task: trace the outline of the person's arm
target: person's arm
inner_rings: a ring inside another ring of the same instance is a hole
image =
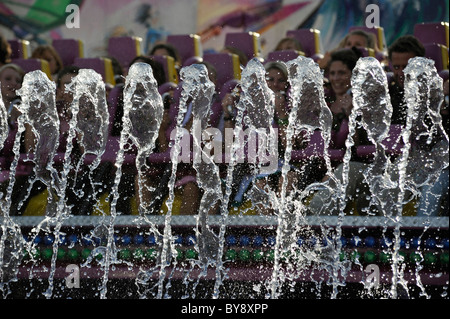
[[[226,94],[221,103],[223,111],[224,126],[225,130],[227,128],[234,128],[234,117],[233,110],[235,106],[235,98],[232,93],[227,93],[229,94]]]

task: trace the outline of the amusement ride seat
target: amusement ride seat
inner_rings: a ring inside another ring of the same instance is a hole
[[[8,40],[11,50],[11,59],[28,59],[31,55],[30,49],[30,45],[29,41],[21,39],[11,39],[13,40]]]
[[[122,68],[126,71],[128,67],[134,58],[142,55],[142,51],[141,47],[142,39],[139,37],[123,36],[125,37],[113,37],[109,38],[108,43],[108,55],[117,59],[117,61],[121,64]]]
[[[230,47],[235,47],[240,49],[247,56],[248,60],[250,60],[256,57],[262,59],[261,55],[261,51],[260,34],[256,32],[237,32],[235,33],[227,33],[225,39],[225,47],[229,46]]]
[[[238,80],[241,78],[241,74],[239,58],[236,54],[224,53],[209,53],[203,55],[203,60],[213,65],[217,72],[217,87],[220,89],[227,82],[234,79]]]
[[[178,35],[169,35],[167,38],[167,42],[175,47],[180,55],[181,61],[181,65],[188,59],[192,57],[203,57],[203,51],[200,36],[196,34],[180,34]]]
[[[100,57],[98,58],[75,58],[74,65],[82,69],[91,69],[95,71],[101,75],[104,82],[109,85],[113,87],[115,86],[116,82],[114,77],[114,73],[111,60],[107,58]]]
[[[165,73],[166,79],[167,82],[178,83],[179,79],[178,72],[175,65],[175,61],[173,57],[169,56],[153,55],[155,56],[150,56],[150,58],[160,63],[163,67]]]
[[[311,58],[315,61],[323,57],[321,39],[320,35],[320,31],[316,29],[311,29],[301,28],[303,29],[292,30],[288,30],[285,36],[295,38],[302,46],[305,56]]]
[[[74,64],[76,58],[84,58],[84,44],[82,40],[76,39],[56,39],[52,41],[52,45],[59,55],[61,59],[64,66],[68,66]]]
[[[284,50],[282,51],[273,51],[268,54],[266,61],[267,62],[277,61],[286,62],[293,60],[300,56],[305,56],[305,53],[301,51],[293,50]]]
[[[26,73],[37,70],[40,70],[46,74],[49,78],[50,79],[52,79],[52,76],[50,72],[50,68],[48,63],[47,61],[42,59],[29,58],[27,59],[16,59],[12,60],[12,63],[19,65],[23,70]]]

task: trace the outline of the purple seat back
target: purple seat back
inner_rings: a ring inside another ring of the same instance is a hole
[[[217,86],[219,89],[227,82],[234,79],[240,79],[241,74],[240,69],[239,57],[237,55],[226,53],[210,53],[203,56],[204,61],[212,64],[217,72]]]
[[[382,144],[385,146],[386,152],[388,154],[398,155],[401,154],[404,145],[401,137],[403,126],[396,124],[392,124],[389,130],[388,137],[383,140]],[[370,158],[374,156],[375,152],[375,145],[371,144],[372,145],[361,145],[357,146],[356,152],[359,157],[366,158]]]
[[[160,94],[161,95],[168,93],[171,91],[175,90],[177,87],[177,85],[173,82],[166,82],[159,86],[158,91]]]
[[[382,142],[383,144],[390,153],[399,154],[400,154],[402,147],[404,146],[402,138],[402,132],[403,128],[402,125],[396,124],[392,124],[389,130],[388,137]]]
[[[334,147],[338,149],[345,148],[345,143],[347,139],[349,132],[349,122],[347,119],[343,119],[341,123],[339,131],[337,132],[333,138],[333,143]]]
[[[31,56],[30,47],[29,41],[20,39],[11,39],[13,40],[8,40],[11,50],[11,59],[26,59],[30,57]]]
[[[38,59],[15,59],[11,62],[18,65],[23,69],[23,71],[26,73],[37,70],[40,70],[46,74],[50,78],[48,79],[52,79],[48,62],[46,60]]]
[[[321,130],[315,130],[311,135],[309,139],[307,147],[299,150],[297,149],[292,150],[291,155],[292,160],[297,161],[304,160],[313,157],[324,158],[324,141]],[[334,148],[328,147],[328,155],[331,161],[342,161],[345,154],[345,150],[341,148]],[[341,133],[345,133],[345,128],[340,131],[344,131],[337,134],[338,135]],[[342,136],[339,137],[335,136],[335,138],[342,138]]]
[[[308,150],[310,156],[315,155],[320,155],[323,153],[324,149],[324,141],[320,130],[316,130],[311,134],[310,139],[308,145],[306,149],[307,150]]]
[[[76,58],[84,58],[84,53],[83,44],[81,40],[73,39],[56,39],[52,41],[52,45],[57,52],[60,56],[63,64],[65,66],[73,65]]]
[[[422,44],[435,43],[443,45],[449,47],[449,22],[434,22],[432,23],[422,23],[414,25],[414,35]]]
[[[156,56],[151,56],[152,59],[160,63],[163,67],[165,74],[167,83],[168,82],[178,83],[179,79],[177,70],[175,66],[175,61],[172,57],[168,56],[164,56],[154,55]]]
[[[131,62],[134,58],[142,54],[141,45],[142,40],[137,37],[111,37],[108,41],[108,54],[113,57],[116,58],[124,69],[128,69]]]
[[[75,58],[74,65],[82,69],[91,69],[95,71],[101,75],[104,82],[110,84],[114,86],[115,84],[114,74],[112,66],[112,63],[110,59],[102,58]]]
[[[281,51],[275,51],[271,52],[268,54],[266,62],[279,61],[283,62],[287,62],[295,59],[299,56],[304,55],[304,53],[299,51],[293,50],[285,50]]]
[[[435,65],[438,72],[449,68],[449,52],[448,48],[441,44],[433,43],[426,43],[428,44],[424,44],[425,50],[425,57],[431,59],[435,61]]]
[[[102,155],[101,158],[101,162],[108,162],[115,163],[117,159],[117,154],[119,153],[120,145],[120,137],[113,136],[109,136],[106,146],[105,151]],[[86,154],[84,160],[85,165],[89,165],[92,164],[96,157],[96,155],[90,154]],[[134,162],[134,158],[130,158],[129,154],[124,154],[124,160],[123,164],[127,165],[128,164],[133,164]]]
[[[238,32],[236,33],[227,33],[225,39],[225,46],[233,47],[237,48],[243,52],[247,56],[248,60],[250,60],[255,57],[260,57],[261,53],[260,35],[255,32]]]
[[[321,157],[323,156],[324,146],[324,141],[320,130],[316,130],[310,135],[309,139],[308,144],[305,149],[300,149],[292,150],[291,155],[292,160],[302,160],[307,159],[313,156],[317,156]]]
[[[172,45],[176,48],[180,56],[181,60],[181,65],[189,58],[194,56],[199,57],[203,57],[203,52],[199,35],[193,34],[183,34],[181,35],[169,35],[167,38],[167,42]]]
[[[309,29],[303,28],[305,29],[292,30],[286,31],[286,36],[289,37],[295,38],[302,46],[305,56],[310,57],[322,53],[322,47],[320,35],[320,31],[316,29]]]

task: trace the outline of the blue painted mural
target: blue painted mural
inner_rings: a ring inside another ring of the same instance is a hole
[[[413,34],[415,24],[423,22],[432,22],[449,21],[449,0],[361,0],[357,1],[353,0],[324,0],[317,12],[306,21],[297,27],[306,28],[315,28],[320,30],[325,51],[333,49],[346,34],[351,26],[360,26],[365,25],[365,21],[368,14],[365,11],[368,4],[376,4],[380,9],[380,25],[384,28],[386,41],[389,44],[399,36],[407,34]]]

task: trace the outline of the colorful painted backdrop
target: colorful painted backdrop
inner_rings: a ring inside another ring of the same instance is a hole
[[[19,37],[31,40],[33,44],[48,42],[56,38],[78,38],[85,42],[85,56],[96,56],[104,53],[107,40],[110,36],[133,35],[142,37],[144,53],[157,41],[164,40],[168,34],[177,34],[196,33],[202,36],[204,50],[218,50],[223,46],[224,36],[227,32],[244,31],[255,31],[260,33],[263,53],[270,51],[287,30],[299,28],[318,28],[321,32],[323,50],[333,49],[352,25],[364,25],[367,14],[364,10],[368,4],[377,4],[380,9],[380,21],[385,30],[386,38],[388,43],[401,35],[413,32],[414,25],[420,22],[449,21],[449,0],[130,0],[0,0],[0,30],[9,38]],[[79,6],[79,28],[67,28],[65,22],[70,13],[65,10],[70,3]]]

